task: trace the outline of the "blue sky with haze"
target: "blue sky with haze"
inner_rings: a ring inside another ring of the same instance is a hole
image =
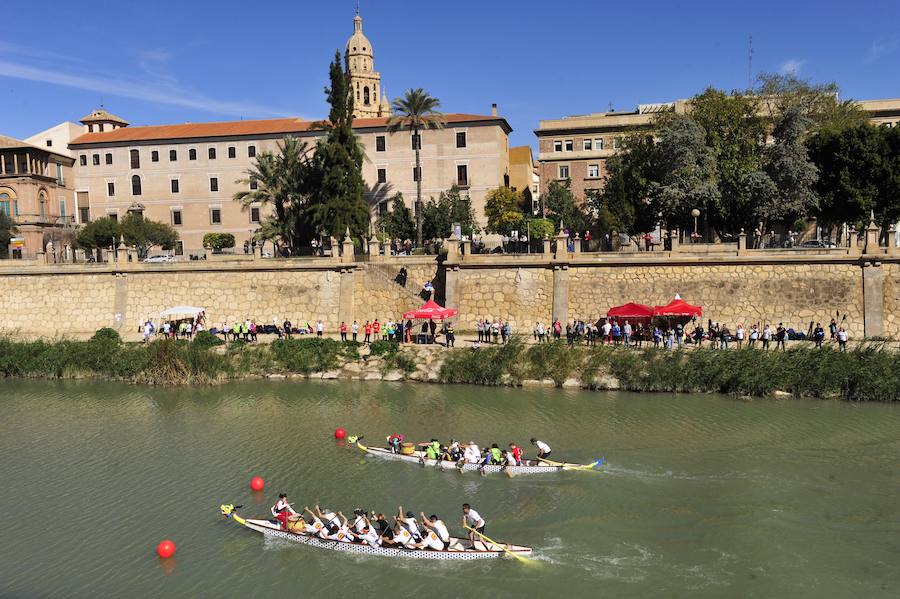
[[[493,101],[514,128],[511,144],[532,144],[539,119],[607,110],[632,110],[636,105],[688,97],[711,85],[727,89],[746,87],[748,75],[748,36],[753,35],[753,71],[792,72],[817,81],[836,80],[844,98],[900,98],[900,1],[808,1],[702,2],[645,0],[641,2],[495,0],[417,3],[388,0],[361,0],[364,31],[374,44],[376,67],[391,98],[409,87],[423,87],[441,100],[444,112],[488,113]],[[293,116],[315,119],[328,114],[322,89],[327,83],[327,64],[351,33],[356,1],[303,2],[210,0],[137,2],[84,0],[80,2],[51,1],[46,3],[19,3],[0,9],[4,35],[0,40],[0,133],[22,138],[65,120],[76,120],[100,104],[135,125]]]

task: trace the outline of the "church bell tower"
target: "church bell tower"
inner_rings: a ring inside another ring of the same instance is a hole
[[[390,106],[381,84],[381,77],[374,67],[374,53],[370,40],[362,33],[362,20],[357,9],[354,19],[354,33],[347,41],[345,53],[346,71],[350,80],[351,91],[354,95],[354,118],[373,118],[390,116]]]

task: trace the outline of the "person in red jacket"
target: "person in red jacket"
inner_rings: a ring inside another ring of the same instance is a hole
[[[373,332],[373,327],[371,323],[367,320],[364,325],[364,343],[369,344],[371,340],[372,330]]]
[[[341,341],[347,342],[347,328],[346,323],[342,320],[340,327],[340,333]]]
[[[376,341],[379,339],[379,335],[381,330],[381,324],[378,320],[377,318],[376,318],[373,324],[373,331],[374,337]]]

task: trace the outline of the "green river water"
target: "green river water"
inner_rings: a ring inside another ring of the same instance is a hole
[[[819,401],[736,400],[710,395],[646,395],[358,382],[253,382],[206,388],[164,389],[95,382],[4,381],[0,381],[0,544],[0,597],[420,597],[435,599],[446,597],[900,597],[900,406]],[[244,516],[264,516],[281,490],[300,506],[317,502],[349,513],[357,505],[389,512],[398,507],[439,513],[457,533],[461,503],[468,501],[483,514],[491,537],[536,547],[536,566],[511,561],[425,562],[348,555],[266,539],[219,516],[217,506],[223,502],[244,503]],[[556,457],[581,463],[605,455],[609,466],[601,472],[578,472],[513,478],[439,472],[404,463],[367,458],[334,442],[330,434],[339,424],[374,441],[395,430],[414,440],[455,437],[485,443],[525,442],[534,435],[551,443]],[[166,536],[177,542],[177,555],[168,561],[155,557],[155,545]],[[254,495],[247,483],[254,473],[267,479],[266,491]]]

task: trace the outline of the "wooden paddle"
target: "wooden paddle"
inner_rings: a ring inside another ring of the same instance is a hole
[[[565,463],[558,462],[544,458],[536,458],[535,462],[543,462],[555,466],[560,467],[565,470],[589,470],[601,465],[604,461],[602,458],[590,464],[580,465],[572,465]]]
[[[499,547],[508,554],[523,563],[533,565],[537,563],[536,561],[526,558],[511,551],[503,545],[494,541],[485,535],[464,524],[464,528],[476,534],[489,543]]]

